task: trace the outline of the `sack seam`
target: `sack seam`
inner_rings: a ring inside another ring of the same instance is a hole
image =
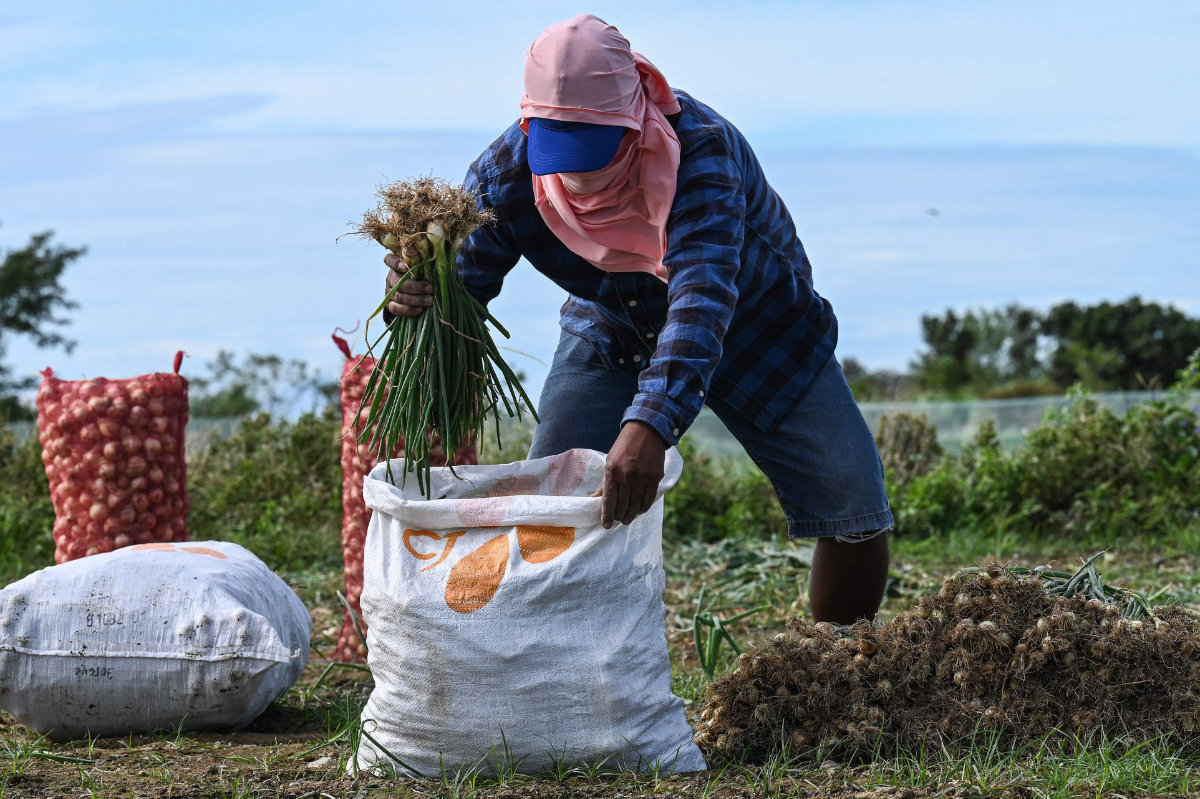
[[[256,651],[252,652],[241,652],[208,656],[193,656],[175,653],[143,652],[90,652],[75,650],[35,650],[25,647],[18,646],[0,645],[0,653],[5,651],[32,656],[90,658],[103,658],[107,657],[180,660],[196,662],[220,662],[241,659],[249,659],[280,663],[290,663],[294,658],[289,656],[283,659],[276,655]]]

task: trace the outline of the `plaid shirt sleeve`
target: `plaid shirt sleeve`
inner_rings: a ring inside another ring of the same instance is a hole
[[[676,196],[668,222],[667,250],[663,261],[669,272],[666,320],[649,364],[640,374],[638,393],[622,422],[637,420],[651,425],[669,445],[675,445],[700,412],[713,374],[722,357],[724,337],[732,318],[738,294],[736,281],[741,264],[747,198],[738,167],[725,138],[710,134],[682,155]]]

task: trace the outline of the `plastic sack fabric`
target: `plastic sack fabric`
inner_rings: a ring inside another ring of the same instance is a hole
[[[342,426],[341,451],[342,485],[342,535],[345,595],[348,606],[344,611],[344,619],[335,650],[334,659],[343,662],[360,662],[366,659],[366,646],[355,624],[366,633],[360,610],[360,598],[363,576],[363,549],[371,513],[363,500],[363,480],[379,460],[368,444],[359,442],[359,428],[353,425],[376,359],[353,356],[347,342],[335,334],[332,339],[346,357],[339,383]],[[478,462],[475,447],[462,447],[454,453],[454,464],[473,464]],[[446,464],[436,448],[432,465],[439,466]],[[402,452],[394,452],[393,457],[401,456]]]
[[[47,369],[36,399],[39,438],[54,511],[55,562],[60,563],[138,543],[187,541],[186,519],[188,507],[184,442],[188,413],[187,380],[178,374],[182,356],[180,352],[175,358],[175,373],[158,373],[117,380],[103,378],[75,381],[60,380]]]
[[[254,554],[226,541],[137,545],[40,570],[0,590],[0,708],[36,732],[58,739],[146,733],[158,729],[225,730],[244,727],[297,680],[307,662],[311,629],[308,612],[297,595]]]
[[[543,772],[558,763],[605,763],[606,767],[695,771],[706,767],[685,717],[682,701],[672,693],[662,594],[665,580],[661,549],[662,495],[677,482],[683,463],[672,448],[654,507],[628,525],[600,526],[600,499],[588,496],[601,485],[606,456],[590,450],[574,450],[553,457],[495,466],[432,470],[433,501],[422,499],[413,478],[406,489],[386,482],[386,464],[379,464],[365,480],[365,500],[374,511],[366,544],[362,609],[370,628],[368,662],[376,685],[361,715],[362,735],[353,768],[380,769],[402,775],[500,771]]]

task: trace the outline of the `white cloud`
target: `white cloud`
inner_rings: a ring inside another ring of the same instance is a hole
[[[21,66],[40,61],[48,54],[62,49],[80,46],[87,42],[89,37],[81,30],[54,21],[33,19],[26,17],[0,19],[0,65]]]
[[[692,91],[747,129],[764,132],[834,125],[825,135],[874,135],[882,143],[899,124],[905,140],[1019,142],[1071,141],[1200,145],[1200,58],[1194,45],[1200,22],[1196,14],[1167,3],[969,4],[943,2],[846,4],[774,3],[654,5],[600,2],[596,10],[615,24],[679,86]],[[3,114],[26,113],[48,105],[83,108],[238,94],[269,95],[271,103],[221,122],[219,129],[246,132],[472,128],[499,128],[517,116],[523,52],[542,26],[569,13],[554,3],[528,3],[499,15],[483,4],[458,2],[404,14],[391,33],[379,31],[399,12],[388,3],[355,3],[337,17],[316,13],[314,4],[292,12],[287,37],[278,37],[277,20],[213,9],[214,21],[186,19],[155,32],[164,42],[148,49],[145,30],[127,16],[108,22],[100,9],[82,17],[97,24],[91,41],[50,42],[51,34],[74,30],[81,22],[27,24],[16,46],[23,60],[44,49],[63,57],[55,69],[18,70],[2,92],[12,95]]]

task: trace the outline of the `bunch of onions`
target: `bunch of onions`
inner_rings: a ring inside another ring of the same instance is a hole
[[[436,178],[428,177],[380,187],[377,207],[367,212],[354,233],[378,242],[403,259],[409,268],[370,317],[378,317],[407,280],[429,281],[433,287],[433,304],[417,317],[398,316],[381,336],[371,342],[368,321],[367,353],[377,359],[353,425],[380,459],[388,461],[388,478],[394,482],[389,455],[402,445],[404,474],[415,473],[421,495],[429,497],[431,457],[442,449],[477,442],[490,415],[494,419],[497,439],[500,433],[499,407],[519,418],[526,409],[537,420],[531,402],[512,369],[506,364],[487,327],[489,321],[506,339],[510,334],[464,287],[456,269],[457,253],[470,232],[495,220],[490,211],[480,209],[472,193]]]

